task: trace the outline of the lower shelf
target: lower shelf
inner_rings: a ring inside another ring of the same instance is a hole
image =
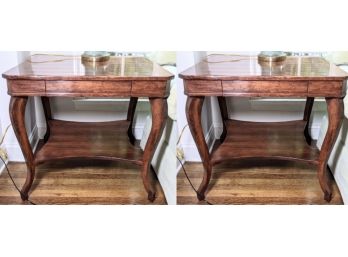
[[[247,158],[267,158],[272,159],[295,160],[318,164],[319,151],[316,147],[307,145],[304,135],[304,130],[307,122],[301,121],[277,122],[269,122],[265,123],[261,122],[252,122],[232,120],[226,121],[227,133],[225,140],[211,155],[211,163],[214,164],[229,160]]]
[[[50,136],[48,140],[36,154],[35,157],[35,162],[38,164],[51,160],[74,158],[89,158],[94,159],[117,160],[128,161],[140,165],[142,164],[143,150],[139,147],[133,146],[129,141],[127,134],[129,123],[129,121],[97,122],[96,123],[88,122],[75,122],[52,120],[50,123]]]

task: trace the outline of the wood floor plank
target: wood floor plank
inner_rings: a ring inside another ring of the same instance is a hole
[[[64,158],[89,157],[96,157],[100,159],[117,160],[129,161],[141,165],[142,161],[143,152],[141,148],[137,146],[133,146],[129,141],[127,134],[130,121],[93,122],[76,122],[57,120],[50,120],[50,136],[47,142],[39,147],[35,159],[36,163],[42,163],[48,160],[55,160]]]
[[[38,166],[36,176],[30,196],[30,200],[36,204],[139,204],[143,205],[154,204],[167,204],[161,187],[156,177],[152,175],[152,179],[155,181],[157,192],[155,202],[151,203],[147,198],[147,194],[143,186],[139,166],[129,163],[122,163],[120,162],[84,160],[84,161],[73,160],[71,161],[56,161]],[[23,202],[11,182],[5,170],[0,177],[0,204],[28,204],[28,202]],[[24,184],[26,174],[26,167],[24,163],[10,163],[9,167],[12,175],[19,187]]]
[[[208,190],[206,200],[212,204],[344,204],[336,183],[333,184],[333,197],[330,203],[325,202],[317,177],[316,168],[309,164],[284,161],[274,161],[258,160],[245,160],[235,161],[214,166],[213,171],[213,175]],[[195,193],[181,170],[178,175],[177,182],[177,204],[207,204],[207,202],[197,200]],[[203,167],[201,163],[185,163],[184,166],[192,182],[197,190],[202,179]]]

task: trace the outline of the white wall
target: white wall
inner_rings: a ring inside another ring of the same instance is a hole
[[[187,122],[185,110],[187,97],[184,93],[184,89],[183,80],[179,79],[177,83],[178,90],[177,93],[177,120],[178,122],[179,134],[183,131],[183,135],[179,146],[184,152],[185,160],[190,161],[199,161],[201,160],[196,146],[188,127],[184,128],[187,124]],[[212,146],[215,137],[214,134],[213,121],[211,100],[210,97],[207,97],[203,104],[202,113],[202,126],[209,146]],[[177,63],[178,73],[179,73],[199,62],[206,57],[206,52],[190,52],[177,52]]]
[[[4,131],[7,125],[10,124],[10,120],[8,111],[10,98],[7,93],[7,89],[6,80],[1,77],[0,80],[0,117],[2,129],[2,131]],[[14,66],[18,64],[17,52],[0,52],[0,72],[1,74]]]
[[[9,114],[9,107],[10,97],[7,93],[7,89],[6,80],[0,77],[0,117],[1,121],[2,131],[5,131],[5,129],[10,123],[11,125]],[[11,52],[0,52],[0,72],[1,74],[13,67],[24,61],[28,56],[30,52],[17,52],[13,51]],[[17,140],[11,127],[5,139],[3,147],[7,150],[10,161],[25,161],[21,151]],[[35,116],[32,111],[34,108],[34,102],[32,98],[29,98],[27,105],[25,122],[28,135],[33,147],[35,147],[37,140],[37,130]]]

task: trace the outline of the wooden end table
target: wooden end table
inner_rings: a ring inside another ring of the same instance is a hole
[[[252,158],[276,159],[307,162],[317,166],[319,183],[324,193],[324,199],[329,202],[332,197],[331,174],[326,165],[342,124],[344,106],[343,102],[346,92],[346,82],[348,74],[333,64],[320,57],[287,57],[284,62],[269,63],[259,62],[257,57],[252,57],[217,55],[210,55],[207,59],[188,69],[178,76],[184,80],[185,93],[188,97],[186,111],[189,126],[202,160],[204,168],[204,175],[197,194],[198,200],[204,200],[214,165],[224,161]],[[229,120],[225,97],[246,97],[306,97],[306,104],[302,120],[283,122],[252,122],[233,120]],[[223,122],[223,130],[220,140],[220,145],[210,154],[205,139],[201,123],[201,113],[203,102],[206,96],[217,96]],[[315,97],[324,97],[326,101],[329,120],[329,126],[321,150],[310,145],[309,121]]]
[[[28,60],[3,74],[3,78],[7,79],[8,93],[11,97],[10,106],[10,115],[13,128],[26,161],[28,170],[26,180],[21,190],[21,198],[26,201],[34,179],[36,166],[47,161],[82,158],[89,159],[98,159],[118,161],[126,161],[141,166],[141,176],[150,201],[155,201],[155,188],[148,175],[151,168],[151,161],[165,125],[167,117],[167,99],[169,92],[169,82],[174,76],[160,66],[142,57],[112,57],[109,61],[97,63],[89,62],[82,63],[80,57],[68,57],[40,55],[34,55]],[[123,121],[101,122],[75,122],[56,120],[52,116],[49,97],[130,97],[127,120]],[[26,104],[29,96],[41,96],[47,125],[47,130],[44,140],[44,145],[34,154],[27,136],[25,124],[25,114]],[[152,118],[152,128],[144,150],[134,145],[135,139],[132,130],[132,126],[138,97],[148,97],[151,106]]]

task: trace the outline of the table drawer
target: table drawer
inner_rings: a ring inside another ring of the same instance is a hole
[[[110,97],[115,96],[129,96],[131,89],[131,82],[125,81],[63,81],[46,81],[46,96],[78,96],[82,97],[93,96],[106,96]]]
[[[222,83],[223,91],[223,95],[230,96],[290,96],[306,96],[308,87],[308,82],[304,81],[223,81]]]
[[[343,97],[345,96],[346,88],[346,83],[341,81],[310,81],[309,83],[308,90],[308,94],[311,96],[334,97]]]
[[[199,80],[186,80],[184,81],[185,89],[185,94],[192,96],[209,95],[222,95],[222,88],[221,81],[217,81]]]
[[[168,81],[133,81],[132,83],[132,87],[131,96],[138,97],[165,97],[169,95],[170,82]]]
[[[9,95],[18,96],[43,95],[45,94],[45,81],[29,80],[8,80],[7,82]]]

